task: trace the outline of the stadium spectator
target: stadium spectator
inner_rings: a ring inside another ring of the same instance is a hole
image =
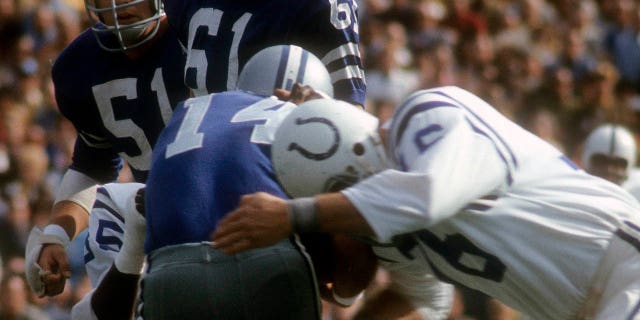
[[[3,292],[0,296],[0,319],[49,320],[50,318],[41,310],[33,305],[30,301],[30,291],[24,277],[19,274],[9,273],[0,281],[0,292]]]

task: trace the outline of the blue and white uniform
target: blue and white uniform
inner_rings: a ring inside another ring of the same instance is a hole
[[[518,126],[473,94],[456,87],[443,87],[416,92],[396,109],[389,131],[388,152],[396,167],[380,172],[343,191],[371,226],[380,242],[393,242],[406,258],[420,263],[417,267],[429,270],[446,282],[461,284],[488,294],[535,319],[572,319],[585,316],[597,319],[640,319],[640,203],[618,186],[584,172],[554,147]]]
[[[358,46],[359,40],[357,14],[357,3],[352,0],[307,0],[231,1],[209,0],[184,1],[180,0],[164,0],[164,6],[170,25],[176,29],[180,40],[187,52],[187,60],[184,72],[184,82],[198,95],[235,89],[239,73],[247,60],[260,50],[269,46],[283,44],[297,45],[309,51],[322,60],[331,75],[335,97],[349,102],[364,105],[366,87],[363,67]]]
[[[202,319],[207,318],[243,319],[259,316],[265,319],[318,319],[320,314],[319,301],[310,262],[294,243],[288,239],[275,245],[232,256],[210,247],[210,234],[225,215],[237,206],[242,195],[260,191],[286,198],[286,194],[277,182],[270,159],[270,145],[276,129],[283,117],[295,108],[294,104],[241,91],[228,91],[189,99],[177,107],[171,120],[160,136],[154,149],[145,195],[147,227],[145,247],[150,268],[142,283],[143,317],[158,318]]]
[[[219,220],[238,205],[241,195],[261,191],[287,198],[277,181],[270,160],[270,144],[279,122],[295,105],[278,100],[272,97],[263,97],[239,91],[232,91],[189,99],[178,106],[171,121],[161,135],[153,153],[153,163],[146,190],[147,234],[144,250],[148,253],[159,248],[170,245],[208,241]],[[195,199],[190,202],[183,199]]]
[[[183,84],[182,69],[186,58],[175,35],[171,29],[167,29],[165,33],[157,38],[142,58],[132,60],[122,52],[107,52],[101,48],[91,30],[84,31],[62,52],[53,65],[52,74],[58,106],[62,114],[73,123],[78,132],[71,168],[92,178],[101,183],[109,182],[115,180],[122,165],[122,158],[128,162],[136,181],[144,182],[151,163],[151,150],[156,141],[158,135],[170,118],[174,106],[189,97],[189,89]]]

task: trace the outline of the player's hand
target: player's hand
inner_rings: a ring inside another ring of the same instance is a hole
[[[57,225],[49,225],[43,230],[37,227],[32,228],[28,238],[25,250],[25,268],[27,281],[31,289],[40,297],[57,295],[63,291],[66,281],[71,275],[71,269],[67,258],[66,247],[68,247],[70,241],[64,229]]]
[[[57,244],[44,244],[38,260],[38,265],[42,268],[41,277],[44,287],[44,295],[49,296],[54,296],[60,294],[64,289],[66,283],[66,279],[70,278],[71,274],[71,269],[65,248],[61,245]]]
[[[286,200],[277,197],[263,192],[243,196],[240,201],[238,208],[231,212],[219,222],[216,230],[212,233],[211,238],[214,243],[212,246],[228,254],[233,254],[253,248],[263,247],[274,244],[283,239],[289,236],[292,231],[288,213],[288,205]]]
[[[283,89],[275,89],[273,94],[281,100],[286,101],[293,103],[297,105],[309,100],[325,98],[329,98],[326,94],[316,91],[310,86],[306,85],[302,85],[296,82],[292,87],[292,91],[288,91]]]

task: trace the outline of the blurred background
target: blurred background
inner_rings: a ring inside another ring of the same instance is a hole
[[[368,95],[366,109],[385,121],[399,101],[414,90],[455,84],[477,94],[516,122],[558,147],[579,165],[583,141],[591,130],[605,122],[621,123],[632,130],[637,140],[640,120],[640,1],[628,0],[357,0],[359,12],[360,47],[365,66]],[[19,314],[24,319],[70,319],[70,309],[90,288],[83,266],[84,236],[77,237],[70,249],[74,273],[64,293],[54,298],[37,299],[29,290],[24,279],[24,249],[29,231],[35,225],[44,226],[47,222],[55,188],[69,163],[75,139],[75,127],[59,115],[53,93],[50,70],[53,62],[66,45],[88,26],[83,2],[79,0],[0,0],[0,255],[2,268],[0,272],[0,319],[12,319]],[[449,319],[521,319],[518,313],[474,291],[458,287],[457,299]],[[354,310],[326,306],[325,319],[349,319]],[[385,272],[381,272],[371,291],[385,282]],[[125,167],[120,177],[120,181],[130,181],[131,177]]]

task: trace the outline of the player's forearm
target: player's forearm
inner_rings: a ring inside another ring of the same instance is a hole
[[[88,217],[94,203],[96,190],[97,181],[87,175],[69,168],[65,174],[59,187],[58,188],[54,205],[52,209],[52,214],[50,224],[56,224],[61,226],[66,232],[70,239],[74,239],[74,237],[88,226]]]
[[[55,224],[61,226],[66,232],[70,239],[74,239],[78,234],[88,226],[89,220],[89,215],[86,210],[74,202],[70,201],[62,201],[55,204],[52,209],[52,215],[50,224]]]
[[[368,223],[362,216],[355,206],[341,193],[331,193],[329,194],[322,194],[315,197],[315,201],[317,220],[320,230],[325,232],[351,234],[362,236],[373,236],[375,235]]]
[[[138,283],[140,278],[140,274],[128,274],[120,272],[113,264],[94,292],[91,301],[91,305],[98,319],[128,319],[132,318],[136,295],[137,297]]]

